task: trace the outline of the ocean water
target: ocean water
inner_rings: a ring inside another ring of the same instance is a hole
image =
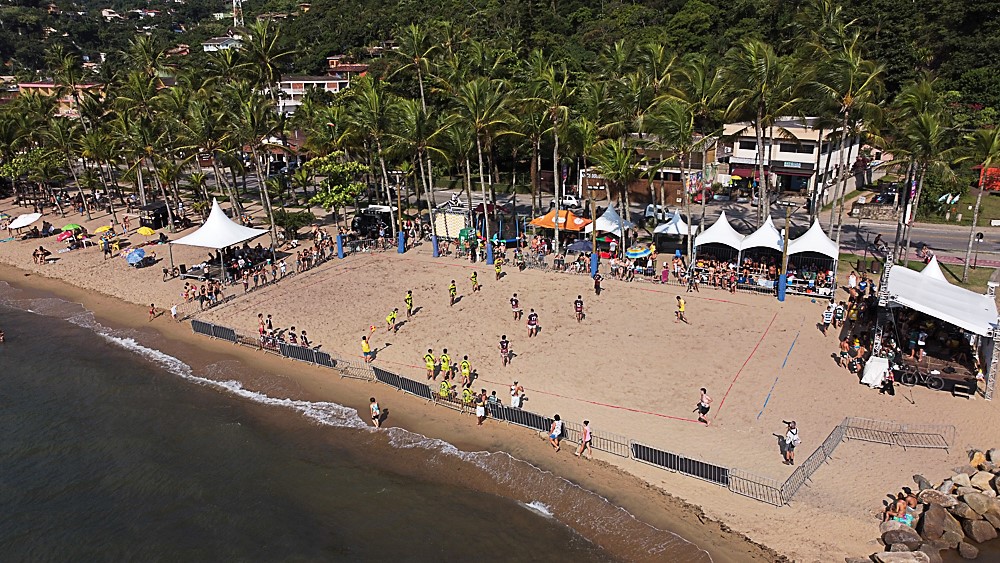
[[[498,560],[503,561],[711,561],[706,553],[676,535],[648,526],[595,494],[502,453],[461,452],[449,444],[400,429],[373,431],[350,409],[337,404],[297,401],[247,390],[228,375],[251,369],[230,360],[208,365],[199,372],[156,348],[157,334],[108,330],[79,305],[51,297],[29,296],[0,282],[0,325],[9,338],[0,347],[0,479],[0,552],[4,561],[382,561]]]

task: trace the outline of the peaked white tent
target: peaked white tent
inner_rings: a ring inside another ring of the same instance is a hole
[[[998,322],[998,313],[996,303],[993,296],[981,294],[953,285],[932,273],[919,272],[900,266],[890,268],[886,284],[890,306],[903,306],[926,314],[973,333],[983,336],[991,335]],[[932,260],[933,269],[940,275],[940,268]]]
[[[929,278],[948,283],[935,256],[932,257],[920,274]]]
[[[776,250],[780,252],[783,248],[783,238],[780,232],[776,228],[770,216],[769,215],[763,225],[754,232],[744,238],[741,242],[740,249],[741,251],[753,248],[768,248]]]
[[[744,236],[737,232],[729,223],[728,219],[723,211],[717,221],[695,238],[695,247],[707,244],[721,244],[739,250],[744,239]]]
[[[654,234],[660,234],[682,236],[686,236],[689,234],[688,229],[688,225],[681,216],[678,210],[675,210],[667,222],[659,225],[653,230]],[[690,228],[690,234],[696,235],[700,227],[692,225]]]
[[[789,242],[788,251],[789,255],[806,252],[813,252],[822,254],[835,260],[839,259],[839,250],[835,242],[833,241],[824,233],[817,219],[812,225],[803,235]]]
[[[601,216],[584,228],[584,232],[589,233],[595,229],[599,232],[606,232],[621,237],[621,228],[629,229],[635,226],[632,222],[622,218],[616,211],[613,206],[609,206]]]
[[[267,230],[249,228],[238,224],[227,217],[215,199],[209,216],[205,223],[197,231],[170,243],[175,244],[208,248],[216,250],[226,248],[268,233]]]

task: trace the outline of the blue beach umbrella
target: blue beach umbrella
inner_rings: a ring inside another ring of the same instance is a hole
[[[142,261],[145,257],[145,251],[140,248],[131,251],[126,255],[126,259],[129,265],[134,265]]]
[[[651,253],[650,247],[643,245],[636,245],[631,247],[626,250],[626,257],[631,258],[641,258],[649,256]]]
[[[587,240],[578,240],[567,247],[567,252],[591,252],[593,248],[591,242]]]

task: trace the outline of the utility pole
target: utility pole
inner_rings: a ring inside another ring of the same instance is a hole
[[[244,22],[242,6],[242,0],[232,0],[232,4],[233,26],[237,28],[244,28]]]

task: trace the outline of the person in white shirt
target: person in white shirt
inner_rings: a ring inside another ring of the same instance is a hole
[[[559,444],[562,435],[563,423],[560,418],[561,415],[555,414],[552,424],[551,424],[549,437],[550,443],[554,448],[557,453],[561,449]]]
[[[788,427],[784,438],[785,444],[785,450],[784,454],[785,460],[783,463],[787,465],[794,465],[794,450],[800,443],[798,432],[795,421],[786,422],[787,426]]]

